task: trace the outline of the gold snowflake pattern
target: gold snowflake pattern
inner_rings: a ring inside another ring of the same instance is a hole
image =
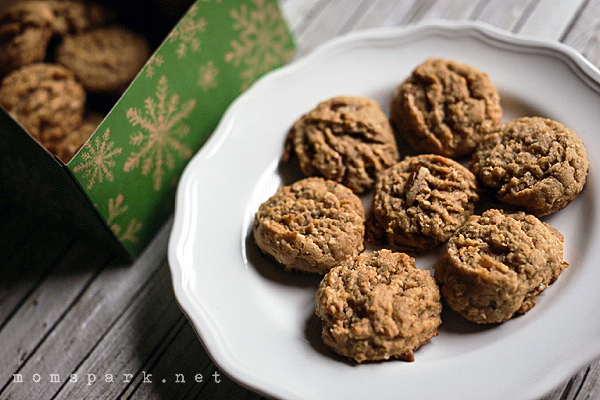
[[[213,64],[215,63],[211,60],[204,64],[199,67],[199,75],[197,83],[203,90],[205,92],[212,88],[216,88],[218,85],[217,80],[217,76],[220,70]]]
[[[138,242],[137,234],[142,228],[143,224],[134,218],[131,219],[127,228],[123,233],[122,228],[119,224],[115,223],[115,219],[129,210],[129,206],[123,204],[124,196],[119,193],[115,199],[110,198],[108,201],[108,213],[107,222],[110,228],[115,235],[121,242],[125,241],[129,241],[134,243]]]
[[[132,151],[123,168],[125,172],[129,172],[141,165],[141,175],[147,175],[152,171],[154,187],[157,191],[161,189],[163,177],[167,170],[174,169],[177,157],[186,160],[190,158],[193,152],[190,148],[181,141],[190,131],[190,126],[181,122],[188,117],[196,104],[195,100],[191,99],[180,105],[180,97],[176,94],[169,96],[168,79],[163,75],[159,80],[155,94],[156,98],[148,97],[145,101],[145,112],[137,108],[129,108],[126,116],[133,127],[139,126],[141,130],[132,134],[129,141],[133,146],[140,147],[139,151]]]
[[[232,50],[225,55],[225,61],[233,63],[236,67],[242,65],[246,68],[239,74],[243,81],[242,90],[246,89],[254,80],[274,67],[290,59],[292,52],[286,46],[290,42],[286,27],[281,15],[273,3],[265,3],[265,0],[253,0],[256,6],[255,10],[249,11],[246,4],[242,4],[239,9],[231,9],[230,14],[234,21],[233,30],[241,30],[239,40],[232,40],[231,44]]]
[[[201,41],[197,36],[197,34],[205,32],[206,30],[207,21],[203,17],[195,20],[198,9],[196,5],[193,5],[177,26],[175,28],[169,35],[169,42],[174,42],[179,41],[179,45],[175,48],[179,59],[185,57],[188,51],[197,52],[200,50]]]
[[[112,158],[122,152],[122,148],[114,148],[114,142],[110,140],[110,130],[108,127],[102,135],[97,135],[94,139],[87,142],[83,148],[82,155],[83,162],[74,167],[73,171],[77,173],[81,171],[85,171],[83,176],[87,179],[87,188],[92,189],[96,182],[101,183],[105,180],[112,182],[115,179],[112,170],[117,163]]]
[[[151,79],[154,75],[156,71],[156,69],[161,67],[164,62],[164,59],[162,55],[156,54],[148,61],[146,66],[145,73],[147,78]]]

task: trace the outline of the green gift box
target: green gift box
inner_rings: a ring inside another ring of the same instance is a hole
[[[172,213],[177,182],[186,164],[207,139],[230,103],[259,77],[290,60],[294,47],[293,40],[275,0],[198,0],[188,10],[163,41],[87,142],[66,165],[48,153],[2,110],[0,114],[0,127],[4,132],[0,136],[0,195],[24,206],[27,214],[41,215],[52,223],[73,228],[119,254],[131,259],[136,257]]]

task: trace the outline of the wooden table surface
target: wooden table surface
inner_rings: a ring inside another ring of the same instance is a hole
[[[86,242],[31,218],[16,205],[2,204],[0,242],[0,399],[253,399],[262,397],[234,383],[210,360],[174,297],[166,253],[171,225],[167,223],[140,257],[130,264],[117,263],[110,255]],[[580,52],[596,66],[600,65],[600,0],[374,0],[282,0],[280,4],[298,45],[297,57],[301,57],[323,42],[351,31],[380,26],[404,26],[431,19],[468,20],[483,21],[511,32],[565,43]],[[543,398],[547,400],[600,399],[600,364],[595,361],[564,382],[556,382],[556,389]]]

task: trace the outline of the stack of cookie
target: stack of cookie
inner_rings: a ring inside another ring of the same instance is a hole
[[[500,323],[533,308],[537,296],[556,280],[567,264],[563,259],[563,236],[539,218],[566,207],[583,190],[588,170],[587,152],[580,138],[570,129],[555,121],[533,116],[503,123],[500,97],[488,75],[471,66],[444,59],[429,59],[417,66],[409,77],[399,84],[392,95],[389,120],[376,102],[365,97],[339,96],[322,102],[295,121],[286,138],[283,162],[296,161],[305,178],[283,188],[259,207],[252,227],[257,246],[284,267],[324,275],[316,293],[316,311],[322,322],[322,340],[337,353],[359,362],[395,358],[413,361],[413,351],[436,335],[441,321],[442,298],[458,314],[475,323]],[[442,246],[441,254],[433,267],[434,274],[416,268],[414,256]],[[481,205],[484,191],[492,192],[499,203],[492,207]],[[369,213],[365,213],[359,196],[372,192]],[[400,159],[397,142],[405,142],[411,153]],[[364,252],[364,239],[380,249]],[[482,214],[474,214],[478,203]]]
[[[143,37],[115,23],[115,14],[100,5],[79,0],[33,0],[19,3],[5,10],[0,17],[0,75],[4,76],[0,84],[0,105],[32,135],[39,143],[66,163],[86,141],[103,118],[102,114],[89,109],[86,102],[90,94],[99,94],[118,97],[139,71],[150,54],[150,47]]]

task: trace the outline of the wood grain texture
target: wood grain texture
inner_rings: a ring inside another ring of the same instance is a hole
[[[518,32],[524,35],[534,36],[537,38],[557,41],[561,39],[577,15],[579,10],[586,3],[582,0],[560,1],[550,0],[540,0],[535,6],[528,18],[523,20],[523,23]]]
[[[166,257],[167,246],[171,225],[167,223],[140,257],[129,265],[116,265],[107,254],[88,243],[27,217],[27,213],[0,200],[3,222],[0,226],[0,382],[0,399],[200,399],[258,399],[263,397],[244,388],[226,376],[211,360],[175,300]],[[580,52],[596,66],[600,65],[600,0],[555,1],[551,0],[424,0],[282,0],[280,4],[298,43],[297,57],[307,54],[320,44],[351,31],[386,26],[403,26],[433,19],[466,20],[483,21],[508,31],[551,40],[560,40]],[[600,362],[593,362],[564,382],[558,382],[555,390],[545,396],[543,400],[586,400],[600,398]],[[23,382],[15,382],[14,374],[21,375]]]
[[[22,368],[30,358],[35,357],[37,348],[47,335],[51,333],[65,312],[81,293],[94,275],[96,269],[104,263],[106,256],[97,258],[86,270],[78,271],[72,271],[72,267],[84,257],[89,251],[89,245],[79,241],[44,280],[44,283],[38,286],[31,292],[5,325],[0,332],[0,343],[6,343],[10,342],[10,346],[0,346],[0,362],[3,367],[0,371],[0,380],[4,385],[12,379],[12,373]]]
[[[363,8],[368,2],[360,0],[330,0],[330,1],[318,3],[318,9],[314,12],[313,17],[302,26],[295,32],[295,36],[297,45],[297,57],[305,54],[324,42],[324,38],[331,38],[344,33],[348,31],[347,26],[352,24],[362,13]]]
[[[590,0],[584,6],[562,39],[563,42],[577,50],[587,58],[590,62],[596,66],[600,66],[600,0]]]
[[[530,9],[535,5],[535,0],[521,1],[523,0],[507,0],[502,2],[489,2],[481,11],[477,18],[478,21],[486,22],[497,27],[510,31],[516,31],[520,21],[521,21],[530,16]]]
[[[474,1],[456,0],[458,1],[441,3],[434,1],[418,3],[420,7],[415,7],[414,11],[411,14],[409,22],[416,22],[427,19],[445,19],[452,20],[467,19],[474,11],[478,7],[478,2]]]

